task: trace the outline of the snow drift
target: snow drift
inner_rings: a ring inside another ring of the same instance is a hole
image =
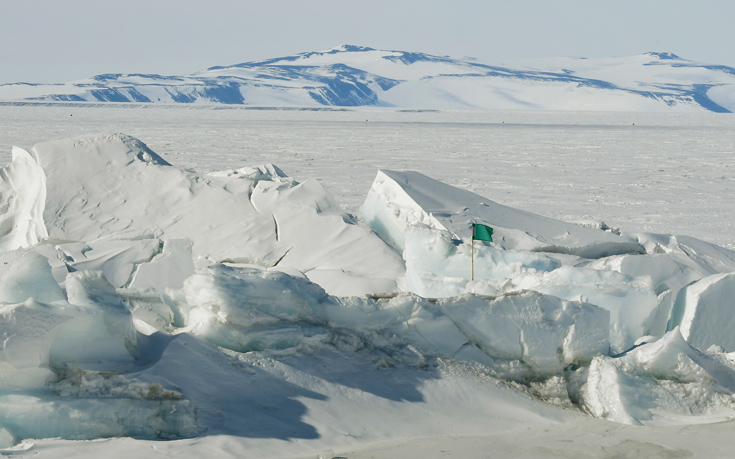
[[[29,436],[81,439],[115,436],[174,438],[197,435],[218,424],[213,394],[189,384],[184,362],[210,369],[196,378],[215,377],[216,366],[262,355],[275,359],[335,352],[367,356],[374,367],[428,371],[450,361],[514,383],[543,399],[565,400],[590,414],[625,423],[715,421],[734,415],[735,361],[731,356],[730,303],[735,253],[688,237],[613,231],[603,224],[578,226],[513,209],[414,172],[379,171],[361,210],[362,221],[344,212],[317,180],[296,181],[272,164],[204,174],[174,167],[132,136],[113,134],[44,142],[27,151],[16,148],[0,179],[3,196],[0,266],[0,409],[1,440],[11,444]],[[470,227],[475,221],[495,228],[494,242],[471,241]],[[244,398],[259,396],[238,388]]]
[[[426,356],[451,358],[494,366],[496,361],[501,367],[514,360],[520,364],[512,378],[540,378],[561,374],[567,365],[588,363],[595,355],[607,352],[609,316],[606,311],[578,302],[572,302],[534,292],[528,292],[494,298],[484,298],[469,294],[456,298],[432,301],[413,295],[401,295],[388,299],[331,297],[319,287],[302,278],[250,268],[237,268],[217,265],[188,279],[183,287],[187,302],[192,308],[189,314],[190,331],[223,347],[241,352],[257,350],[294,348],[308,341],[330,341],[336,329],[384,351],[390,358],[409,365],[426,365]]]
[[[594,359],[586,375],[587,380],[580,393],[584,408],[594,415],[622,423],[638,425],[659,422],[675,422],[688,417],[703,422],[732,416],[735,405],[732,395],[735,385],[735,357],[715,347],[703,352],[689,345],[683,338],[677,327],[658,341],[643,345],[618,358],[599,356]]]
[[[678,291],[690,282],[706,275],[735,269],[734,252],[684,237],[674,238],[654,235],[621,233],[564,223],[503,206],[473,193],[448,186],[415,172],[380,171],[377,176],[360,212],[366,223],[402,252],[406,266],[406,288],[421,295],[435,297],[455,296],[466,292],[493,295],[532,290],[570,300],[589,302],[610,312],[610,342],[613,352],[621,352],[631,347],[639,337],[648,335],[663,336]],[[481,242],[471,243],[471,223],[480,223],[494,227],[493,242],[489,245]],[[476,280],[472,280],[473,259]]]
[[[114,244],[100,239],[153,240],[189,240],[195,266],[203,266],[222,261],[253,264],[284,269],[294,268],[316,278],[328,277],[335,292],[343,294],[366,293],[360,283],[368,279],[371,287],[386,291],[395,290],[395,278],[399,277],[403,268],[399,257],[366,229],[352,223],[323,187],[315,179],[299,183],[287,177],[276,167],[268,165],[257,168],[245,168],[202,176],[170,166],[138,140],[128,136],[116,134],[43,143],[32,148],[41,167],[49,172],[45,186],[55,191],[44,200],[44,220],[50,238],[96,244],[101,257]],[[126,255],[148,261],[160,253],[154,242],[149,248],[139,246],[145,242],[135,242],[139,253]],[[68,253],[77,264],[86,256],[87,250],[77,254]],[[121,261],[122,254],[117,254],[111,262]]]

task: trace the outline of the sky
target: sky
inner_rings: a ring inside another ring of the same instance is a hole
[[[0,84],[15,82],[47,83],[72,81],[104,73],[152,73],[171,75],[192,73],[212,66],[233,64],[332,48],[344,44],[472,58],[491,64],[527,59],[558,57],[611,57],[628,56],[651,51],[670,52],[694,61],[735,67],[735,26],[735,0],[705,0],[701,2],[674,0],[559,1],[539,0],[368,0],[259,0],[127,0],[123,2],[92,0],[0,0]]]

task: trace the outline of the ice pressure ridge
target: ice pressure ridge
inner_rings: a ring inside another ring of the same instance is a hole
[[[4,341],[0,354],[0,443],[6,446],[28,437],[93,438],[115,436],[170,438],[198,435],[214,427],[206,395],[191,388],[181,360],[205,366],[246,353],[283,356],[335,348],[370,355],[375,366],[423,369],[440,360],[462,362],[490,375],[524,385],[539,397],[565,400],[592,415],[631,424],[717,421],[735,413],[735,341],[732,337],[732,299],[735,292],[735,253],[690,237],[623,232],[601,223],[564,223],[508,207],[414,172],[379,171],[358,217],[346,214],[317,180],[295,181],[273,164],[205,174],[174,167],[138,140],[120,133],[46,142],[29,149],[13,148],[12,162],[0,170],[0,333]],[[474,281],[472,275],[470,228],[473,221],[494,227],[494,242],[474,242]]]

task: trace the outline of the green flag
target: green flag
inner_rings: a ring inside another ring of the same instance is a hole
[[[487,241],[492,242],[492,235],[495,231],[490,227],[485,225],[479,224],[474,224],[474,222],[472,226],[473,230],[472,239],[475,240]]]

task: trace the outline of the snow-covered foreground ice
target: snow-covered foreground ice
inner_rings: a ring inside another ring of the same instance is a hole
[[[735,346],[730,333],[735,252],[691,237],[649,233],[635,228],[614,229],[599,221],[568,223],[509,207],[413,171],[377,170],[357,215],[348,214],[317,180],[294,179],[276,165],[247,165],[206,173],[180,167],[124,133],[61,139],[12,150],[12,162],[2,169],[0,188],[5,205],[0,216],[0,330],[4,343],[0,357],[0,443],[18,455],[93,456],[113,447],[119,455],[150,454],[303,457],[376,454],[390,457],[407,444],[415,458],[432,445],[479,457],[504,434],[496,453],[575,457],[575,452],[599,445],[600,455],[643,454],[687,457],[688,449],[717,456],[729,437],[717,433],[735,413]],[[470,241],[472,222],[494,227],[494,242]],[[568,449],[547,446],[554,431],[575,443]],[[649,442],[638,428],[617,429],[594,417],[651,429]],[[578,428],[592,433],[583,439],[572,433]],[[410,439],[432,437],[420,446]],[[695,423],[713,426],[680,430]]]

